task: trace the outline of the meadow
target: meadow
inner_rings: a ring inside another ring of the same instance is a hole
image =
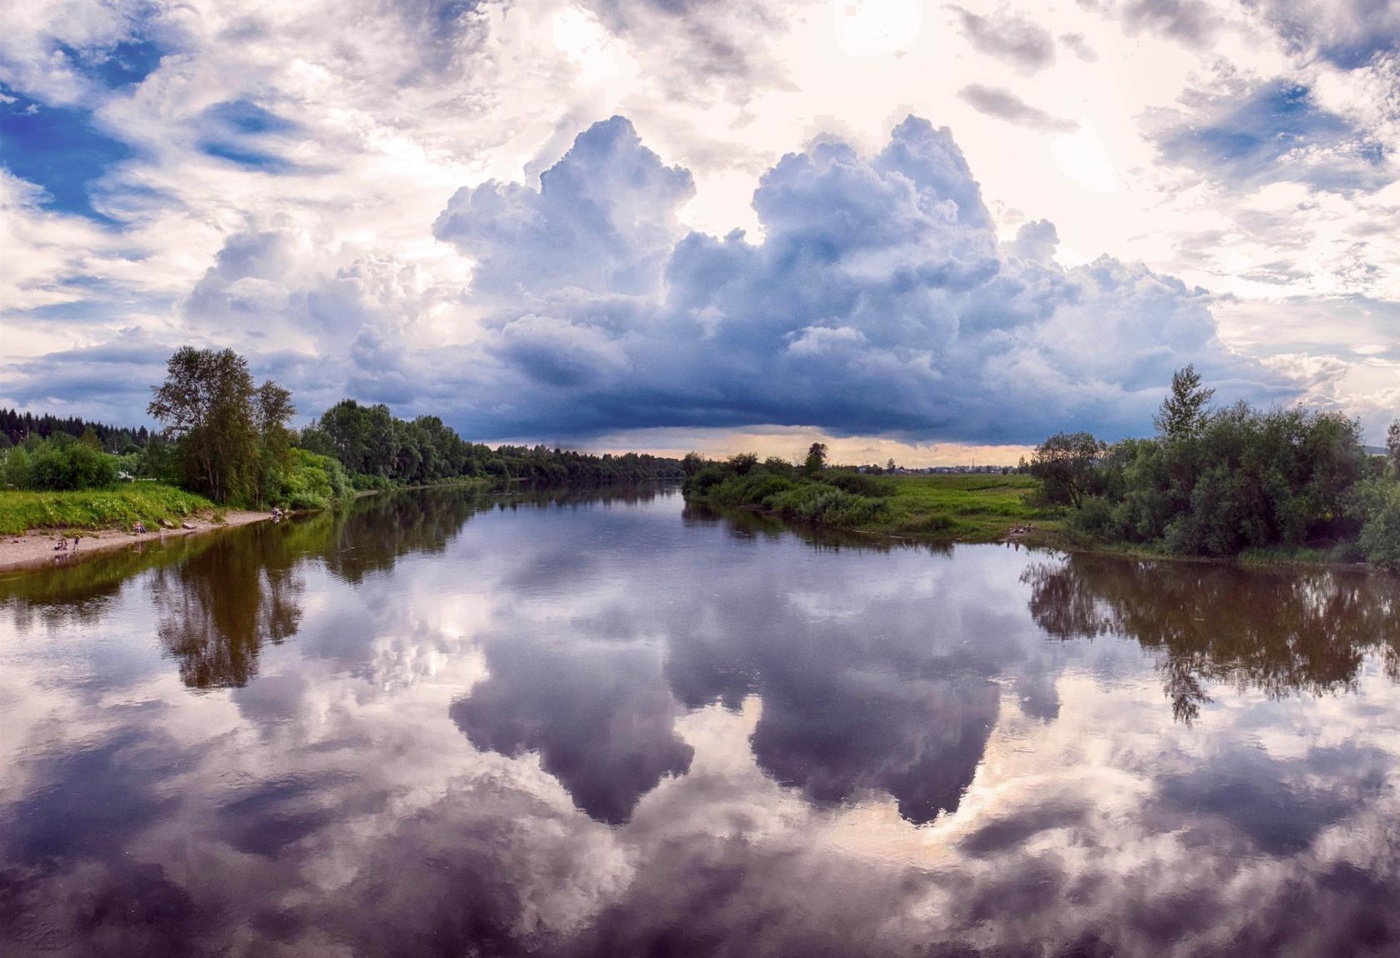
[[[884,477],[895,489],[894,495],[888,498],[889,517],[864,527],[868,531],[896,534],[921,534],[972,542],[1000,541],[1014,527],[1032,527],[1024,537],[1027,541],[1043,542],[1062,531],[1061,510],[1033,505],[1041,483],[1026,475],[979,475],[911,475]]]

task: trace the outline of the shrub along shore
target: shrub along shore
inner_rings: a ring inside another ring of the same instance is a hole
[[[1230,562],[1255,566],[1357,567],[1361,563],[1351,544],[1247,549],[1230,557],[1177,553],[1161,543],[1127,543],[1096,538],[1075,528],[1075,510],[1043,503],[1039,479],[1016,473],[1001,476],[979,474],[902,475],[871,477],[885,491],[864,497],[878,500],[872,503],[858,503],[820,488],[824,485],[839,489],[853,473],[834,469],[820,480],[798,481],[779,499],[756,477],[747,483],[718,483],[701,493],[693,483],[687,487],[686,500],[726,509],[751,511],[820,528],[880,537],[910,538],[939,543],[1019,542],[1032,547],[1162,560]]]
[[[801,467],[747,453],[714,463],[693,455],[684,460],[686,499],[761,511],[822,526],[860,532],[921,535],[959,542],[1013,537],[1035,544],[1158,557],[1199,558],[1260,564],[1360,564],[1400,572],[1400,418],[1390,426],[1384,455],[1362,446],[1360,423],[1339,413],[1302,408],[1258,410],[1244,403],[1213,409],[1212,394],[1189,365],[1174,375],[1170,392],[1154,420],[1157,436],[1108,444],[1085,432],[1055,434],[1036,447],[1033,459],[1002,476],[886,478],[825,465],[826,446],[816,442]]]

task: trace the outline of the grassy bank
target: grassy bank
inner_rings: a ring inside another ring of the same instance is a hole
[[[0,534],[17,535],[28,531],[44,529],[90,530],[110,528],[128,528],[140,521],[151,527],[162,520],[174,522],[192,514],[217,508],[209,500],[165,484],[153,482],[135,482],[103,489],[59,492],[0,491]]]
[[[889,502],[888,520],[871,524],[868,531],[898,534],[920,534],[971,542],[999,541],[1014,527],[1033,527],[1025,538],[1032,541],[1046,541],[1062,533],[1062,524],[1056,511],[1030,505],[1029,501],[1038,488],[1038,480],[1022,475],[922,475],[888,477],[895,491]]]
[[[686,499],[722,506],[753,510],[821,527],[885,535],[912,536],[949,541],[984,542],[1001,540],[1013,531],[1028,542],[1045,543],[1059,540],[1063,531],[1059,513],[1030,504],[1039,483],[1027,476],[999,475],[866,476],[832,469],[810,478],[773,461],[764,464],[740,465],[746,471],[736,472],[733,463],[708,465],[685,483]]]

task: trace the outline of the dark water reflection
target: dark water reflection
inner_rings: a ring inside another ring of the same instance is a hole
[[[502,501],[437,492],[371,498],[350,509],[0,579],[0,953],[79,955],[1388,955],[1400,953],[1400,584],[1393,578],[1334,572],[1266,572],[829,536],[683,506],[674,491],[625,490],[599,495],[548,494]]]
[[[1354,689],[1368,653],[1377,653],[1386,675],[1400,682],[1400,592],[1393,577],[1313,571],[1255,571],[1202,564],[1120,560],[1109,557],[1080,556],[1068,563],[1035,563],[1022,576],[1032,586],[1031,613],[1048,634],[1065,640],[1109,634],[1133,639],[1164,654],[1159,660],[1177,717],[1188,721],[1198,717],[1201,705],[1211,702],[1208,686],[1225,682],[1241,689],[1255,688],[1276,699],[1298,692],[1316,695]]]

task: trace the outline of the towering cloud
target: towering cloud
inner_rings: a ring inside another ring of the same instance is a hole
[[[1055,227],[1045,221],[1026,227],[1013,245],[1001,245],[970,168],[950,133],[914,116],[900,123],[881,152],[867,157],[845,143],[827,139],[783,158],[763,176],[752,200],[765,236],[756,243],[737,231],[721,239],[698,233],[680,236],[675,213],[691,194],[690,176],[648,151],[626,120],[617,116],[582,133],[566,156],[541,176],[540,188],[494,182],[457,192],[434,230],[476,260],[475,292],[492,307],[488,335],[458,356],[462,390],[490,388],[519,400],[473,406],[473,433],[584,435],[639,427],[808,425],[837,434],[873,433],[919,439],[1032,442],[1070,422],[1114,436],[1142,430],[1173,369],[1192,361],[1227,392],[1281,395],[1287,384],[1231,354],[1217,340],[1205,293],[1144,267],[1107,258],[1071,270],[1054,263]]]

